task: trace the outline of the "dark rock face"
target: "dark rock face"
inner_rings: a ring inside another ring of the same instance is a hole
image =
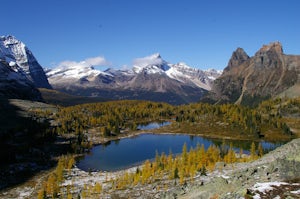
[[[29,80],[23,75],[12,70],[8,63],[1,61],[0,64],[0,95],[1,97],[10,98],[15,98],[31,100],[38,101],[42,101],[42,98],[40,93],[36,88],[33,83]]]
[[[206,96],[203,100],[208,101],[224,103],[227,102],[249,105],[255,105],[261,101],[280,94],[290,88],[300,83],[300,56],[288,55],[283,54],[282,46],[279,42],[275,42],[268,45],[264,45],[253,57],[248,58],[241,48],[233,53],[228,65],[221,76],[214,81],[211,93]],[[296,96],[300,96],[299,92]]]
[[[31,52],[29,50],[29,53],[27,48],[27,54],[29,58],[28,61],[29,59],[28,63],[24,63],[25,67],[27,64],[29,69],[29,74],[28,76],[32,81],[36,87],[41,88],[45,88],[50,89],[52,88],[48,81],[48,80],[43,69],[37,61],[33,56]]]

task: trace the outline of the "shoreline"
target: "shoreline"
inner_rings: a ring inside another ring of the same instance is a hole
[[[100,137],[95,136],[91,137],[92,133],[88,132],[88,140],[92,142],[93,146],[101,145],[102,144],[106,144],[109,142],[124,139],[146,134],[165,135],[186,135],[191,136],[202,137],[208,139],[230,140],[237,141],[241,140],[242,141],[257,141],[255,142],[263,141],[272,142],[265,139],[259,139],[247,138],[235,137],[216,135],[197,134],[189,133],[167,132],[156,132],[156,128],[153,132],[153,130],[144,130],[131,132],[121,133],[118,135],[114,137]],[[288,140],[280,140],[283,142],[288,142],[297,138],[292,138]]]
[[[252,141],[259,142],[264,141],[269,142],[269,141],[261,139],[254,140],[252,139],[241,139],[237,138],[229,137],[211,136],[206,136],[202,134],[183,133],[165,132],[157,132],[157,129],[151,130],[140,130],[128,133],[122,133],[117,136],[108,138],[98,137],[92,137],[91,141],[90,139],[90,132],[88,137],[89,139],[92,143],[92,148],[101,145],[109,145],[111,141],[112,142],[118,140],[137,137],[141,135],[170,135],[189,136],[193,136],[202,138],[207,139],[211,139],[216,141],[220,141],[225,140],[227,144],[231,141]],[[86,169],[81,168],[76,164],[77,168],[85,172],[108,172],[112,173],[126,171],[132,169],[130,168],[134,168],[142,166],[145,161],[141,161],[141,162],[136,163],[116,169],[110,170],[104,170],[90,169],[92,168]],[[83,157],[88,153],[81,153],[76,161],[77,163],[81,160],[80,159],[78,159]],[[285,144],[287,142],[283,141],[282,141],[281,145]],[[153,158],[148,160],[154,160],[154,156]],[[177,155],[181,153],[176,154]]]

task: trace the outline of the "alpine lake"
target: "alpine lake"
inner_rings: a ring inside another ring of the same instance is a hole
[[[197,144],[204,145],[206,150],[211,145],[221,146],[223,144],[223,140],[206,138],[200,136],[179,134],[158,134],[144,133],[136,136],[108,142],[104,144],[97,145],[92,148],[88,154],[87,154],[76,163],[77,167],[85,171],[116,171],[128,168],[142,164],[147,160],[153,160],[158,152],[159,156],[162,153],[169,154],[171,151],[174,155],[182,153],[183,144],[186,144],[188,149],[192,148],[196,148]],[[242,148],[244,153],[248,154],[253,141],[237,140],[224,141],[227,147],[232,144],[236,152],[239,152]],[[149,130],[170,124],[170,122],[164,122],[160,123],[155,122],[144,125],[139,125],[138,130]],[[263,148],[266,152],[276,148],[285,143],[274,143],[263,141],[260,142]],[[258,146],[259,142],[255,142],[256,146]]]

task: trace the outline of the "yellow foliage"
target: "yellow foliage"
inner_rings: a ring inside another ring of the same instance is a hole
[[[144,164],[134,173],[130,173],[126,172],[113,181],[117,189],[124,189],[124,188],[136,185],[139,183],[143,184],[150,183],[157,179],[161,179],[165,174],[170,180],[174,179],[179,178],[179,183],[184,184],[188,180],[193,180],[198,171],[202,175],[206,175],[206,171],[213,171],[217,162],[223,161],[232,164],[230,163],[249,161],[249,158],[242,157],[242,154],[238,157],[234,151],[231,144],[229,149],[223,158],[221,158],[220,153],[220,148],[214,145],[209,146],[206,151],[203,144],[201,147],[198,143],[196,149],[191,148],[188,153],[186,147],[186,143],[182,149],[182,154],[178,156],[173,157],[171,153],[167,156],[163,153],[159,156],[157,152],[156,154],[155,161],[151,163],[149,160],[146,160]],[[242,153],[242,150],[239,152]]]
[[[102,189],[102,188],[101,184],[97,182],[94,187],[93,192],[97,194],[101,193]]]

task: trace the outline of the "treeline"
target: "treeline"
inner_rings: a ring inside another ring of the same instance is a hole
[[[56,116],[56,120],[59,121],[60,125],[58,129],[58,134],[63,134],[73,132],[77,133],[84,129],[93,128],[97,127],[102,132],[104,136],[109,136],[113,134],[119,134],[122,129],[127,129],[136,130],[138,123],[145,122],[154,121],[152,120],[168,119],[172,116],[173,112],[173,106],[164,103],[160,103],[141,101],[113,101],[111,102],[97,103],[91,104],[79,105],[71,107],[63,108]]]
[[[129,132],[127,131],[137,130],[138,123],[148,122],[156,120],[161,120],[170,119],[172,116],[172,106],[165,103],[157,103],[145,101],[112,101],[110,102],[96,103],[72,106],[72,107],[61,108],[59,112],[55,114],[54,120],[58,123],[54,131],[59,135],[70,134],[75,135],[76,138],[71,141],[71,145],[73,150],[78,153],[82,152],[87,148],[91,147],[92,143],[87,140],[87,130],[93,128],[104,137],[116,136],[123,131]]]
[[[288,136],[291,135],[290,129],[281,119],[280,112],[275,114],[268,112],[268,107],[265,103],[255,109],[233,104],[213,105],[203,103],[199,103],[177,106],[172,106],[168,104],[146,101],[112,101],[108,102],[79,105],[65,108],[61,108],[59,112],[55,114],[55,120],[59,123],[54,131],[58,134],[74,134],[78,137],[75,145],[82,145],[83,148],[90,145],[87,141],[86,132],[90,129],[96,129],[103,137],[115,136],[123,132],[129,132],[137,129],[138,124],[162,120],[169,120],[173,121],[173,128],[176,128],[179,133],[199,133],[205,129],[211,133],[224,132],[228,135],[232,134],[232,136],[238,135],[258,138],[264,136],[264,132],[270,129],[280,134]]]
[[[206,128],[207,129],[206,133],[222,131],[227,131],[227,135],[236,135],[253,138],[259,138],[263,137],[266,131],[272,130],[274,134],[276,133],[286,137],[293,135],[288,126],[285,122],[281,120],[281,116],[280,112],[275,115],[270,113],[262,106],[255,109],[239,105],[230,104],[216,105],[205,104],[201,103],[187,105],[175,107],[176,109],[175,113],[176,117],[176,121],[180,123],[186,123],[190,125],[184,125],[184,129],[188,130],[190,127],[192,132],[196,130],[202,131]],[[191,124],[195,124],[192,127],[191,126]]]

